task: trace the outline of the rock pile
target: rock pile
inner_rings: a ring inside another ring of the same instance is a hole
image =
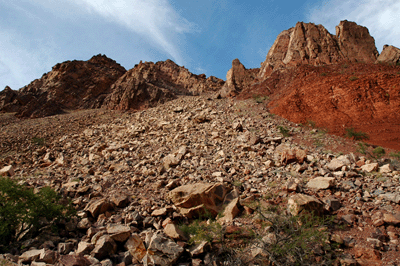
[[[329,242],[339,245],[338,261],[343,265],[387,265],[399,263],[400,202],[399,172],[388,160],[374,161],[353,154],[339,155],[323,153],[310,147],[296,145],[291,137],[283,137],[278,126],[285,126],[295,135],[307,130],[289,122],[278,123],[263,107],[252,100],[237,102],[227,99],[215,99],[205,96],[182,96],[163,105],[134,113],[125,113],[107,123],[88,125],[82,132],[65,133],[43,147],[31,146],[20,152],[12,153],[0,159],[0,172],[38,189],[49,185],[65,197],[69,197],[78,211],[78,218],[62,224],[60,235],[45,229],[37,238],[24,240],[23,250],[1,255],[3,259],[15,263],[37,265],[181,265],[209,265],[230,261],[217,256],[218,243],[201,242],[194,244],[189,241],[191,236],[182,231],[180,225],[191,221],[205,212],[215,218],[227,240],[234,239],[242,234],[237,228],[250,228],[257,230],[257,210],[247,203],[257,201],[267,206],[278,204],[294,215],[310,210],[321,214],[336,215],[336,222],[347,230],[331,231]],[[244,245],[248,266],[256,260],[257,249],[251,245]],[[247,235],[248,243],[256,241]],[[55,117],[62,120],[65,115]],[[98,110],[94,115],[102,115]]]

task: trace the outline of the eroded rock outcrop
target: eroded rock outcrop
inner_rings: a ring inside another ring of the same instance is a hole
[[[396,65],[396,64],[400,63],[400,49],[391,45],[385,45],[383,48],[382,52],[379,56],[376,61],[378,63],[387,63]]]
[[[257,76],[259,69],[246,69],[242,63],[238,59],[234,59],[232,63],[232,68],[228,72],[226,77],[226,81],[220,92],[220,96],[224,97],[229,96],[234,96],[243,90],[249,88],[252,83]]]
[[[321,25],[317,25],[310,23],[298,22],[295,27],[291,28],[280,33],[267,55],[266,60],[262,63],[259,75],[262,79],[266,77],[275,69],[287,66],[294,66],[302,64],[322,65],[323,64],[332,64],[344,61],[357,62],[373,63],[378,56],[378,52],[376,48],[374,39],[369,33],[367,28],[346,20],[341,22],[336,28],[336,35],[331,34]]]
[[[62,109],[97,108],[101,106],[106,95],[110,93],[110,86],[127,71],[113,60],[103,55],[97,55],[86,61],[68,61],[55,65],[50,72],[46,73],[39,79],[35,80],[18,91],[11,91],[8,89],[0,98],[2,101],[0,105],[0,110],[8,112],[17,112],[17,116],[24,117],[41,117],[61,113]]]
[[[155,63],[151,62],[140,63],[130,70],[111,87],[112,93],[106,98],[104,107],[111,109],[124,110],[151,107],[175,98],[178,95],[197,95],[206,91],[215,91],[221,88],[224,82],[218,78],[212,77],[206,78],[205,74],[199,75],[193,74],[183,67],[178,66],[170,60]]]

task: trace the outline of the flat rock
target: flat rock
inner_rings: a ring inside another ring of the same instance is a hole
[[[306,186],[309,188],[318,190],[323,189],[327,189],[335,186],[335,178],[327,177],[318,177],[309,181]]]

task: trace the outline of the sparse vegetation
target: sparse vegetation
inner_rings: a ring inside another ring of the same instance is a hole
[[[320,76],[327,76],[327,73],[323,72],[324,73],[320,73]]]
[[[379,146],[380,147],[376,147],[372,152],[375,156],[376,158],[380,158],[384,155],[385,155],[386,152],[385,149]]]
[[[346,137],[351,138],[358,141],[360,140],[364,140],[369,139],[369,138],[368,134],[360,131],[356,131],[352,126],[351,128],[347,128],[345,129],[346,133]]]
[[[256,211],[259,216],[259,220],[263,229],[263,233],[257,231],[257,244],[268,256],[268,260],[275,265],[309,265],[316,262],[316,257],[324,261],[324,263],[328,263],[334,259],[334,249],[327,243],[328,237],[328,228],[333,225],[334,216],[328,217],[320,217],[311,213],[302,213],[295,217],[285,213],[287,212],[275,206],[264,211],[260,206]]]
[[[391,152],[389,155],[389,156],[394,158],[398,160],[400,160],[400,152],[394,153],[396,152]]]
[[[356,145],[358,146],[357,148],[357,152],[362,153],[360,154],[366,155],[367,153],[367,145],[365,143],[361,142],[360,142]]]
[[[307,125],[312,128],[315,128],[316,127],[316,123],[312,120],[307,120]]]
[[[269,97],[267,96],[257,95],[253,95],[253,99],[257,102],[256,103],[262,104],[260,103],[263,103],[267,100],[269,100]]]
[[[73,209],[60,204],[60,198],[55,191],[47,187],[42,188],[39,192],[35,194],[32,189],[26,188],[25,186],[17,184],[14,180],[2,177],[0,179],[0,250],[9,248],[16,245],[17,240],[26,233],[35,234],[46,220],[48,224],[59,219],[69,217],[73,214]]]
[[[352,76],[348,78],[350,79],[348,80],[353,81],[358,80],[358,77],[354,76]]]
[[[41,146],[45,145],[45,140],[44,138],[34,137],[31,139],[31,143],[36,145]]]
[[[290,131],[289,129],[283,126],[278,126],[279,132],[284,136],[282,137],[287,137],[291,136]]]

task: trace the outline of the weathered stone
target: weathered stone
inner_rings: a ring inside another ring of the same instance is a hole
[[[26,251],[22,254],[19,257],[19,261],[22,263],[30,263],[30,262],[38,260],[40,256],[44,251],[44,249],[39,250],[35,249],[27,251]]]
[[[318,190],[323,189],[327,189],[335,186],[335,178],[327,177],[318,177],[311,180],[307,183],[307,187],[309,188]]]
[[[317,198],[303,194],[295,194],[289,198],[287,206],[289,212],[293,215],[298,215],[301,211],[305,210],[308,211],[316,213],[314,214],[318,214],[322,213],[323,209],[323,205]]]
[[[74,244],[72,243],[59,243],[57,249],[58,253],[64,255],[68,254],[70,252],[74,249]]]
[[[90,254],[90,253],[94,248],[95,246],[92,244],[87,242],[81,241],[83,242],[79,242],[78,247],[76,251],[76,254],[79,255],[83,255]]]
[[[157,209],[153,211],[151,215],[154,216],[165,216],[167,213],[167,209],[165,208],[160,208],[162,209]]]
[[[95,219],[96,218],[101,214],[104,213],[113,207],[110,204],[107,199],[101,198],[98,199],[94,199],[89,202],[85,208],[85,211],[89,211]]]
[[[107,225],[107,232],[113,240],[119,242],[123,242],[127,240],[131,234],[131,231],[129,227],[124,225],[118,225],[111,224]]]
[[[190,252],[193,257],[198,256],[205,253],[207,251],[211,248],[210,243],[207,241],[202,241],[201,243],[197,244],[190,248]]]
[[[384,193],[386,194],[381,194],[377,197],[380,199],[384,199],[398,204],[399,202],[400,204],[400,193]]]
[[[0,176],[13,176],[14,174],[14,167],[11,165],[7,166],[6,166],[1,169],[0,170]]]
[[[185,216],[190,218],[206,211],[210,212],[211,214],[215,216],[221,211],[223,207],[227,205],[236,197],[238,197],[238,193],[229,193],[228,189],[222,184],[201,183],[197,183],[197,184],[180,186],[169,192],[168,196],[174,204],[174,205],[178,207],[181,213]]]
[[[102,235],[97,241],[95,247],[90,254],[94,257],[100,260],[104,259],[108,256],[115,254],[116,250],[117,250],[117,246],[113,239],[108,235]]]
[[[387,213],[383,215],[383,219],[385,223],[393,225],[399,225],[400,223],[400,213],[391,214]]]
[[[342,160],[340,160],[336,158],[332,159],[330,163],[327,166],[328,169],[332,171],[337,171],[341,169],[342,167],[346,165],[346,163]]]
[[[72,255],[63,255],[59,258],[57,266],[58,265],[67,266],[88,266],[93,264],[86,258],[82,256]]]
[[[395,65],[399,63],[400,61],[400,49],[391,45],[384,45],[383,49],[381,53],[378,58],[377,57],[376,63],[387,63]]]
[[[47,264],[54,264],[56,262],[57,258],[57,253],[55,251],[44,249],[42,249],[42,251],[38,260],[38,261],[43,262]]]
[[[146,254],[146,249],[142,240],[137,234],[132,234],[125,244],[125,247],[135,259],[139,261],[139,262],[142,261]]]
[[[394,169],[392,165],[391,164],[387,164],[385,165],[384,165],[379,168],[379,172],[382,173],[392,173],[390,172],[394,171]]]
[[[165,266],[173,265],[183,252],[184,250],[183,248],[170,239],[159,233],[155,233],[152,237],[149,244],[148,250],[146,255],[149,260],[156,265],[167,265]],[[146,258],[142,259],[146,261]]]
[[[164,233],[169,237],[176,240],[186,240],[186,236],[184,234],[179,228],[179,227],[174,224],[170,223],[166,225],[164,229]]]
[[[361,167],[362,170],[366,172],[370,172],[368,173],[375,171],[377,171],[379,166],[378,163],[369,163],[371,164],[366,164],[362,166]]]

